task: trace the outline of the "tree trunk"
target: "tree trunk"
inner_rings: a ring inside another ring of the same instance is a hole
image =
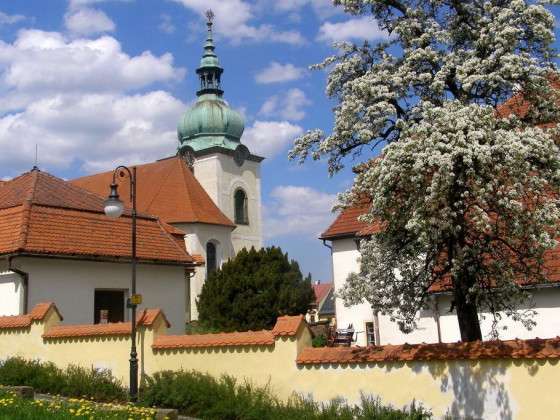
[[[467,301],[468,286],[463,284],[455,284],[454,291],[455,304],[461,336],[461,341],[465,342],[468,341],[481,341],[482,337],[477,307],[476,303]]]

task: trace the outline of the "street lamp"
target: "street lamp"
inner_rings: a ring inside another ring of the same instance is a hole
[[[119,199],[117,177],[124,178],[128,175],[130,183],[130,198],[132,205],[132,253],[131,264],[132,268],[131,287],[131,295],[126,305],[131,309],[131,340],[130,363],[130,397],[131,401],[136,401],[138,396],[138,362],[136,346],[136,311],[137,305],[141,303],[141,297],[136,294],[136,266],[137,262],[136,249],[136,217],[137,213],[136,208],[136,167],[132,167],[132,172],[127,166],[118,166],[113,173],[112,182],[110,186],[110,193],[104,204],[104,211],[107,216],[115,219],[121,216],[124,210],[124,203]]]

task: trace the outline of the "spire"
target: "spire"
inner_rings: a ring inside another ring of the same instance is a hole
[[[223,71],[219,64],[219,60],[215,52],[215,48],[212,30],[214,14],[210,9],[206,13],[208,30],[207,31],[207,37],[204,46],[204,50],[200,66],[196,71],[200,79],[200,89],[197,93],[198,96],[209,94],[214,94],[221,97],[223,93],[221,89],[221,75]]]

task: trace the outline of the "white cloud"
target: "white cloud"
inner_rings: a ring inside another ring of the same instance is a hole
[[[184,69],[174,67],[172,54],[167,53],[158,57],[148,51],[136,56],[130,56],[122,51],[120,43],[114,37],[106,36],[95,39],[80,39],[70,40],[58,32],[46,32],[35,30],[25,30],[19,32],[16,40],[11,44],[0,41],[0,89],[3,93],[0,97],[0,112],[8,110],[19,109],[36,100],[50,94],[121,92],[141,88],[156,82],[176,81],[184,77]]]
[[[69,0],[69,7],[72,8],[77,8],[94,4],[109,2],[131,2],[135,0]]]
[[[269,158],[276,156],[279,153],[287,149],[288,145],[292,144],[294,139],[303,133],[303,128],[298,125],[293,124],[287,121],[262,121],[256,120],[252,126],[247,128],[243,136],[242,141],[249,149],[251,153]]]
[[[270,200],[266,206],[264,222],[265,227],[264,232],[268,238],[294,234],[300,236],[318,236],[329,224],[333,218],[331,210],[336,200],[336,195],[322,192],[309,187],[287,185],[275,187],[270,194]]]
[[[305,69],[297,67],[290,63],[282,64],[273,60],[269,65],[256,75],[255,80],[261,84],[266,84],[290,81],[297,80],[303,77]]]
[[[335,7],[332,0],[284,0],[280,1],[276,0],[268,0],[272,4],[275,10],[281,12],[297,12],[304,7],[310,5],[319,18],[323,19],[343,12],[343,9],[339,7]]]
[[[208,9],[212,9],[215,15],[215,21],[214,30],[234,43],[239,43],[246,40],[253,41],[271,41],[292,44],[301,44],[305,43],[304,37],[297,31],[280,31],[271,25],[260,25],[256,26],[249,23],[254,17],[253,9],[253,5],[246,1],[242,0],[173,0],[181,4],[186,8],[202,16]]]
[[[88,172],[106,170],[118,163],[138,163],[152,160],[173,154],[176,146],[176,134],[174,127],[185,105],[168,93],[160,90],[148,93],[129,96],[112,94],[58,95],[39,100],[33,103],[22,112],[6,115],[0,118],[0,148],[4,151],[0,155],[0,166],[5,170],[19,171],[30,168],[34,155],[35,144],[39,145],[39,166],[49,168],[66,168],[76,164]]]
[[[115,30],[115,24],[103,11],[90,8],[81,8],[66,14],[65,19],[65,27],[72,33],[78,35],[88,35],[106,32],[110,32]]]
[[[17,23],[25,19],[25,16],[21,15],[10,15],[0,11],[0,26],[3,25],[9,25]]]
[[[274,95],[267,99],[260,109],[259,114],[265,116],[269,116],[277,117],[288,120],[297,121],[302,120],[305,116],[304,108],[311,104],[311,101],[308,99],[303,91],[297,88],[292,88],[285,92],[285,93]]]
[[[367,16],[351,19],[346,21],[337,23],[327,22],[321,25],[317,39],[329,43],[334,42],[356,40],[368,40],[383,39],[387,37],[387,33],[381,29],[379,27],[376,21]]]
[[[153,83],[173,82],[183,77],[186,70],[174,67],[172,54],[164,54],[158,58],[148,51],[132,57],[122,51],[120,43],[112,37],[104,36],[94,39],[69,39],[60,33],[27,30],[19,32],[12,45],[0,40],[0,111],[0,165],[3,169],[2,175],[15,175],[33,165],[35,144],[39,145],[39,166],[49,170],[79,167],[88,172],[108,169],[116,163],[144,162],[173,154],[176,149],[176,123],[187,106],[167,92],[161,90],[149,91]]]
[[[171,16],[167,14],[162,14],[160,17],[160,23],[158,27],[161,31],[165,33],[170,34],[174,33],[176,29],[175,25],[173,23]]]

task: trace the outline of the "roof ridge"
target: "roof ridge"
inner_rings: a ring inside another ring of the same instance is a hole
[[[177,249],[191,259],[191,262],[195,262],[192,256],[188,251],[186,248],[186,244],[184,248],[183,248],[178,245],[177,241],[173,240],[172,235],[172,233],[168,232],[162,224],[163,223],[159,218],[155,219],[157,220],[158,225],[164,234],[171,239],[171,241]]]
[[[168,180],[171,175],[173,169],[174,168],[170,167],[167,172],[164,178],[163,177],[160,183],[159,181],[159,187],[156,193],[155,193],[150,201],[146,207],[148,211],[149,211],[156,198],[160,193],[163,187],[164,183]]]
[[[29,232],[29,227],[31,210],[32,204],[31,200],[24,200],[23,204],[21,205],[22,209],[21,221],[21,225],[18,243],[15,249],[24,249],[27,243],[28,236]]]

